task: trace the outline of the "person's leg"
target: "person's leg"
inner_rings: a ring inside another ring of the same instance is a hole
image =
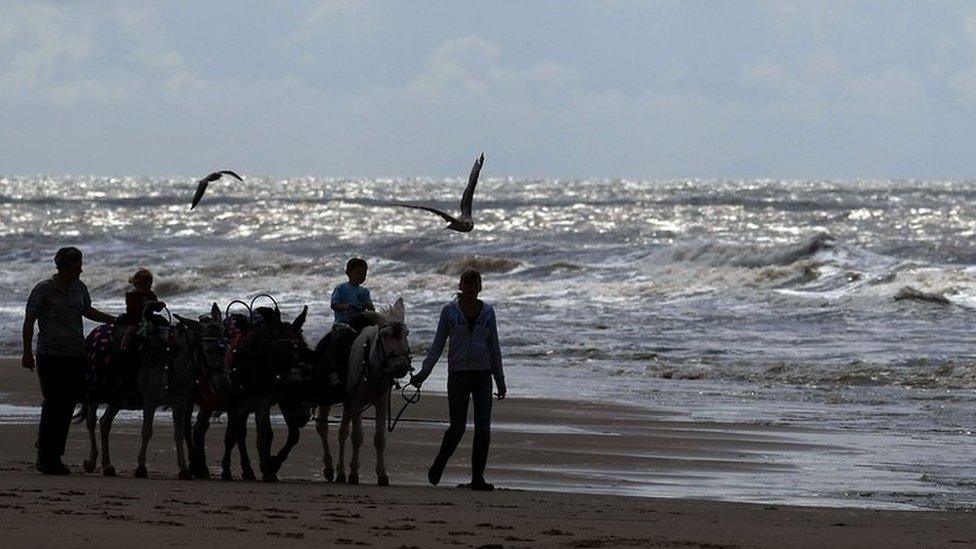
[[[472,473],[471,488],[476,489],[489,489],[493,487],[485,482],[484,473],[488,457],[490,442],[490,430],[492,403],[492,380],[490,370],[476,372],[476,379],[472,388],[472,393],[474,412],[474,438],[472,450]]]
[[[65,454],[65,448],[73,415],[78,402],[81,396],[84,379],[85,359],[81,357],[65,358],[62,363],[63,371],[59,373],[61,377],[61,405],[59,411],[57,427],[57,456],[58,461]]]
[[[447,463],[463,436],[466,424],[470,389],[470,379],[469,372],[455,372],[448,375],[448,396],[450,424],[444,435],[440,449],[428,473],[428,478],[431,484],[437,485]]]
[[[37,463],[39,468],[50,464],[55,456],[55,447],[52,443],[55,437],[55,420],[58,402],[57,371],[50,356],[38,354],[36,358],[36,369],[41,389],[42,397],[41,411],[36,446],[37,452]]]
[[[36,446],[38,453],[38,464],[44,472],[64,472],[61,460],[65,447],[71,420],[76,404],[78,391],[83,382],[84,372],[84,359],[57,357],[46,355],[37,355],[37,368],[43,399],[41,415]]]

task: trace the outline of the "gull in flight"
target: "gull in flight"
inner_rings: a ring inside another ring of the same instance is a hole
[[[190,210],[192,210],[201,200],[210,182],[219,180],[222,176],[227,175],[242,181],[243,181],[242,177],[230,170],[222,170],[210,174],[198,181],[197,187],[191,203]]]
[[[480,172],[484,162],[484,154],[482,153],[475,161],[470,173],[468,183],[463,194],[460,205],[460,216],[456,218],[448,213],[432,207],[401,203],[393,204],[399,206],[424,210],[437,214],[450,224],[445,228],[460,232],[469,232],[474,228],[474,223],[472,217],[472,204],[475,188],[477,184]]]

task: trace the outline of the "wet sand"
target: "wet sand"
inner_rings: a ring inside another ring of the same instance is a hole
[[[139,439],[139,423],[121,421],[113,432],[111,453],[119,478],[80,473],[89,449],[83,425],[73,425],[65,461],[76,473],[69,477],[45,477],[32,471],[35,424],[0,423],[0,534],[4,547],[125,545],[137,540],[143,546],[298,546],[306,543],[388,547],[477,546],[658,547],[908,547],[976,544],[976,526],[970,513],[959,511],[912,511],[788,506],[777,503],[736,503],[682,498],[681,487],[696,482],[723,482],[735,489],[736,478],[760,477],[787,482],[796,467],[787,455],[830,450],[815,443],[817,433],[797,433],[756,425],[696,422],[662,410],[512,397],[496,405],[489,479],[504,488],[492,493],[475,493],[452,487],[465,479],[469,463],[470,435],[463,441],[439,488],[426,485],[425,472],[443,431],[447,405],[442,396],[425,392],[420,405],[407,411],[407,418],[387,439],[387,464],[393,487],[375,487],[372,422],[367,422],[360,486],[325,483],[321,475],[321,444],[311,426],[283,469],[280,483],[175,480],[175,454],[168,417],[158,417],[149,454],[150,480],[132,479]],[[0,360],[0,389],[6,405],[35,406],[40,400],[35,376],[22,370],[16,360]],[[211,468],[216,474],[223,424],[216,424],[207,442]],[[283,441],[283,430],[278,428],[275,447]]]

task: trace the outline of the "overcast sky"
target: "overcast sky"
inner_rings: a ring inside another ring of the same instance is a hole
[[[867,177],[972,178],[976,157],[976,3],[965,1],[732,1],[684,2],[663,0],[434,2],[313,1],[111,2],[0,2],[0,174],[186,175],[229,166],[249,174],[338,176],[463,176],[477,152],[486,151],[488,176],[677,178],[682,177]]]

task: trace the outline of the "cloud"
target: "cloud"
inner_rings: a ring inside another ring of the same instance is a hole
[[[368,34],[374,28],[375,18],[379,12],[375,2],[371,0],[316,0],[311,8],[307,10],[298,25],[292,33],[284,42],[288,43],[305,42],[313,39],[322,32],[329,31],[334,31],[340,28],[344,30],[350,30],[358,34]]]
[[[970,66],[954,72],[946,78],[946,85],[953,94],[956,101],[963,104],[976,104],[976,10],[971,10],[963,19],[963,28],[969,41],[969,45],[972,49],[970,61]]]
[[[846,89],[852,99],[860,104],[862,110],[884,115],[889,115],[896,112],[908,113],[920,110],[926,106],[927,100],[927,95],[925,87],[922,81],[914,71],[904,66],[889,67],[882,72],[861,75],[849,80],[846,85]]]
[[[478,95],[485,95],[490,92],[503,94],[507,97],[556,88],[575,85],[581,80],[581,73],[573,67],[560,63],[546,61],[521,69],[506,67],[501,64],[502,48],[500,44],[473,35],[445,41],[430,54],[425,66],[425,70],[408,84],[408,91],[431,97],[447,95],[463,92]]]
[[[91,55],[92,49],[91,27],[86,20],[73,18],[64,7],[46,4],[39,5],[15,3],[0,7],[0,48],[0,93],[14,94],[44,86],[59,79],[65,73],[70,73],[72,66],[85,60]]]

